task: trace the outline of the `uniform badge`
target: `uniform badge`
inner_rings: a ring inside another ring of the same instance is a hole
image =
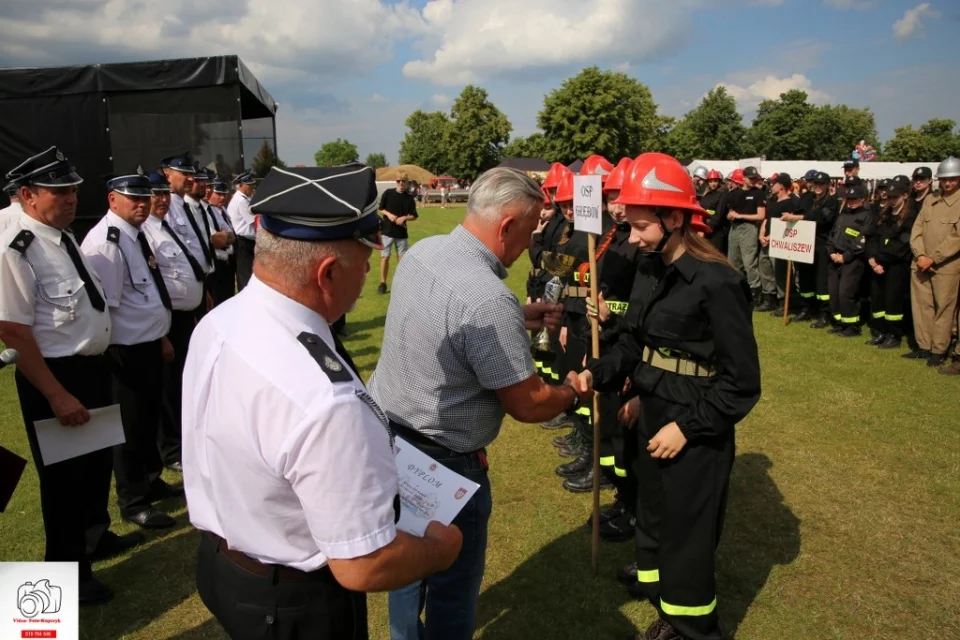
[[[323,363],[324,367],[336,373],[342,371],[343,367],[340,362],[326,354],[323,359]]]
[[[456,500],[460,500],[461,499],[466,495],[467,491],[468,490],[464,488],[460,488],[456,491],[455,496],[454,496]]]
[[[137,168],[137,175],[141,176],[145,176],[144,171],[141,165],[138,165]]]
[[[65,157],[64,156],[60,150],[57,150],[56,155],[56,159],[61,162],[65,161]]]
[[[157,268],[157,263],[155,258],[152,254],[147,260],[148,266],[151,270],[156,270]]]

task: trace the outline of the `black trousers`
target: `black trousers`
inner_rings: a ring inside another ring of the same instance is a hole
[[[182,378],[190,339],[196,323],[194,311],[174,310],[171,315],[172,319],[168,337],[174,349],[174,361],[163,364],[163,390],[162,409],[158,439],[160,458],[163,465],[168,465],[181,461],[181,440]],[[151,474],[159,477],[161,469],[151,469]]]
[[[860,323],[860,307],[859,296],[861,289],[865,263],[860,258],[856,258],[849,264],[838,264],[831,262],[828,274],[829,280],[830,309],[835,322],[846,325],[854,325]]]
[[[584,357],[589,353],[591,346],[590,324],[588,318],[584,315],[569,312],[564,314],[563,326],[567,327],[567,340],[566,349],[562,357],[562,365],[560,375],[561,383],[570,371],[582,372]],[[593,442],[593,409],[592,401],[583,405],[575,412],[574,419],[575,427],[586,442]]]
[[[817,297],[817,271],[816,264],[807,264],[794,262],[794,267],[797,271],[797,275],[799,290],[799,295],[803,303],[812,314],[819,310],[820,302]]]
[[[815,261],[813,266],[815,273],[815,290],[817,300],[823,305],[830,302],[829,277],[830,266],[834,264],[830,259],[826,249],[826,239],[817,236],[815,247]]]
[[[631,493],[628,485],[632,483],[632,479],[628,477],[627,466],[624,460],[625,435],[628,435],[619,421],[618,416],[622,404],[620,394],[615,392],[598,393],[599,413],[599,445],[600,464],[601,470],[621,494],[622,502],[624,493]]]
[[[54,414],[46,399],[18,369],[15,375],[15,382],[31,451],[39,479],[41,507],[46,541],[44,560],[50,562],[78,562],[80,582],[92,578],[91,566],[87,558],[86,530],[96,529],[105,532],[110,522],[108,508],[112,463],[111,449],[104,449],[47,466],[43,463],[34,425],[35,421],[53,418]],[[88,409],[111,405],[109,375],[103,356],[73,356],[45,359],[46,364],[60,384]]]
[[[215,260],[216,269],[208,278],[208,288],[215,306],[220,304],[233,296],[236,290],[236,261],[235,254],[229,256],[228,261]]]
[[[198,556],[196,579],[199,595],[206,606],[217,619],[232,640],[368,640],[366,594],[347,590],[338,583],[328,568],[316,571],[305,581],[282,581],[256,575],[240,567],[218,550],[213,540],[202,532]]]
[[[661,616],[687,640],[721,640],[723,636],[716,610],[715,554],[723,526],[729,481],[735,454],[734,433],[732,425],[722,436],[699,439],[691,443],[673,460],[656,460],[645,451],[648,440],[673,419],[677,406],[656,397],[642,397],[640,423],[635,430],[639,452],[634,461],[634,471],[637,477],[636,546],[639,585]]]
[[[154,341],[130,346],[112,345],[108,350],[112,381],[113,401],[120,405],[125,442],[114,447],[113,456],[119,509],[124,517],[132,516],[152,506],[149,496],[152,477],[162,465],[157,445],[163,396],[163,366],[161,341]]]
[[[255,245],[255,240],[237,236],[235,245],[237,291],[241,291],[248,283],[252,273]]]
[[[899,337],[904,335],[904,322],[907,311],[910,307],[910,266],[907,262],[884,265],[885,272],[882,276],[871,271],[870,290],[871,304],[871,326],[876,330]]]

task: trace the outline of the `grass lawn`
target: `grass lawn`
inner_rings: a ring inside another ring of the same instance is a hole
[[[764,393],[760,403],[738,430],[738,454],[719,562],[719,607],[727,628],[743,639],[960,638],[960,418],[957,401],[960,382],[892,354],[800,326],[782,327],[776,319],[758,313],[754,318],[761,351]],[[621,638],[653,621],[653,608],[630,600],[612,577],[616,569],[631,560],[632,545],[601,543],[601,574],[595,578],[589,568],[590,532],[582,526],[589,514],[590,496],[565,493],[553,471],[560,460],[549,443],[555,433],[507,420],[489,455],[495,502],[477,635],[485,639],[568,638]],[[82,611],[83,639],[148,638],[225,638],[196,595],[193,576],[198,535],[189,526],[183,501],[160,504],[178,518],[178,528],[148,536],[148,543],[126,556],[94,566],[98,577],[118,592],[110,605]],[[29,467],[6,514],[0,515],[0,561],[41,560],[44,546],[36,474]],[[389,296],[377,296],[377,256],[363,295],[349,319],[347,345],[367,377],[376,365]],[[29,458],[10,368],[0,373],[0,443]],[[412,230],[414,239],[448,231],[461,219],[463,207],[425,209]],[[384,595],[370,596],[371,638],[388,638]],[[526,258],[512,268],[509,284],[520,294],[527,271]],[[113,511],[117,533],[131,530]]]

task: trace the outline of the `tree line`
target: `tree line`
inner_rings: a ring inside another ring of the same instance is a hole
[[[588,67],[546,95],[537,117],[538,131],[526,137],[511,137],[512,124],[490,99],[485,89],[471,85],[465,87],[448,112],[416,110],[405,119],[406,133],[399,150],[399,164],[415,164],[438,175],[448,174],[471,180],[506,157],[526,157],[567,164],[595,153],[612,159],[635,156],[646,151],[661,151],[686,162],[698,158],[724,160],[763,156],[769,160],[846,160],[861,139],[877,150],[877,161],[938,162],[951,154],[960,156],[960,134],[953,119],[932,119],[916,129],[911,125],[896,128],[893,137],[881,146],[872,109],[837,105],[813,105],[803,90],[789,90],[774,100],[762,100],[750,125],[746,127],[732,95],[721,85],[708,92],[697,106],[678,119],[661,114],[648,86],[624,73]],[[359,160],[355,144],[340,139],[324,144],[315,156],[318,167]],[[384,154],[369,154],[367,165],[386,166]]]

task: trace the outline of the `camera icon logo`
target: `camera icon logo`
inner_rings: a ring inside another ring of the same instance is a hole
[[[62,596],[62,591],[60,587],[50,584],[48,580],[44,579],[34,583],[26,582],[18,588],[18,608],[23,616],[28,619],[32,619],[42,614],[55,614],[60,611]]]

